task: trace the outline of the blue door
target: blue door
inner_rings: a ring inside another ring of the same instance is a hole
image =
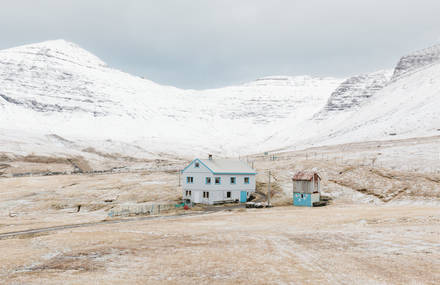
[[[240,201],[241,203],[245,203],[247,200],[247,192],[245,191],[241,191],[240,196]]]

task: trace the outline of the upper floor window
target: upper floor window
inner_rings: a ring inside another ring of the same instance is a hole
[[[219,177],[215,177],[215,184],[221,184],[221,178]]]
[[[249,177],[244,177],[244,184],[249,184]]]
[[[211,184],[211,177],[206,177],[205,180],[205,184]]]
[[[188,184],[190,184],[194,182],[194,177],[186,177],[186,180]]]
[[[230,184],[236,184],[236,177],[230,177]]]
[[[199,162],[195,162],[195,168],[199,168],[200,166]]]

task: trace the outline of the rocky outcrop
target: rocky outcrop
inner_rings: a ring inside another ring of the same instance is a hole
[[[330,96],[325,107],[313,117],[316,119],[325,119],[332,113],[354,109],[373,96],[380,90],[384,88],[389,81],[390,71],[385,70],[372,73],[355,76],[349,78],[340,84],[339,86]]]
[[[394,70],[394,72],[391,80],[394,81],[402,77],[403,76],[411,74],[416,71],[430,66],[436,63],[440,63],[440,45],[436,45],[431,47],[417,51],[408,55],[401,57]]]

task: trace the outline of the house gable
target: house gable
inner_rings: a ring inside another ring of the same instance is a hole
[[[203,160],[196,158],[187,166],[182,170],[182,173],[187,172],[193,173],[194,172],[207,172],[199,170],[206,170],[210,172],[214,175],[256,175],[257,173],[251,168],[247,166],[247,165],[240,161],[239,160],[238,167],[236,161],[232,165],[224,162],[227,160],[220,160],[221,165],[219,165],[219,160],[211,161]],[[200,165],[199,168],[195,167],[197,163]]]
[[[200,160],[201,159],[196,158],[187,166],[182,170],[182,173],[186,173],[184,172],[191,173],[197,172],[201,173],[206,172],[210,172],[214,174],[215,173]],[[199,165],[199,167],[196,167],[196,163],[200,164]]]

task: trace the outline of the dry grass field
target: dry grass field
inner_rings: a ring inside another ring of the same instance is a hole
[[[77,157],[75,161],[65,158],[0,154],[0,284],[11,284],[250,284],[440,284],[440,166],[438,154],[440,137],[396,141],[372,142],[316,148],[300,151],[286,151],[246,157],[257,167],[257,199],[264,200],[267,196],[268,169],[271,170],[271,201],[276,207],[269,209],[233,209],[213,212],[201,207],[188,211],[175,209],[156,219],[122,218],[125,222],[100,224],[99,221],[115,221],[122,217],[109,218],[109,211],[126,205],[171,204],[179,202],[178,171],[185,163],[185,159],[172,157],[166,159],[138,161],[127,157],[110,157],[110,161],[100,159],[106,155],[100,152],[99,159],[89,161]],[[322,177],[322,192],[332,198],[330,205],[322,208],[300,208],[291,206],[291,177],[297,170],[317,170]],[[93,223],[97,224],[57,230],[6,236],[4,233],[64,225]],[[84,173],[41,176],[44,171],[73,171],[75,165],[95,173]],[[124,165],[124,172],[97,172],[117,167],[119,162]],[[22,173],[24,177],[10,177]]]
[[[289,207],[227,211],[197,216],[186,216],[148,221],[139,221],[66,230],[0,240],[0,276],[2,283],[15,284],[195,284],[438,284],[440,280],[440,212],[437,207],[419,206],[391,206],[363,205],[333,206],[313,209]]]
[[[33,177],[23,177],[0,179],[0,233],[42,227],[74,223],[98,221],[107,218],[109,210],[118,206],[127,204],[132,205],[141,205],[145,203],[174,203],[179,200],[179,196],[177,176],[175,172],[139,172],[137,173],[125,173],[94,175],[64,175]]]

